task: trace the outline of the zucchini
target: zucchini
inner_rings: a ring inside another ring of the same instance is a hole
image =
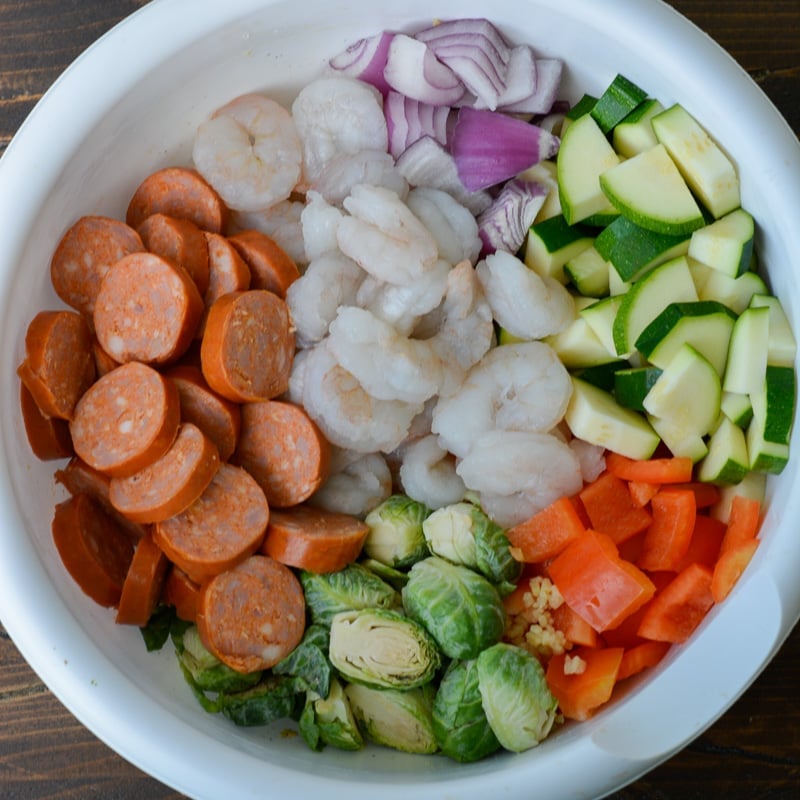
[[[758,392],[750,396],[753,412],[753,418],[758,420],[766,442],[788,445],[791,432],[794,413],[796,391],[795,371],[793,367],[776,366],[767,364],[764,383]]]
[[[767,441],[764,437],[764,431],[763,422],[754,414],[746,433],[746,441],[748,450],[750,471],[774,474],[780,474],[788,463],[789,453],[789,445]]]
[[[662,144],[635,155],[599,175],[600,186],[615,208],[628,219],[645,229],[672,236],[688,235],[705,225],[704,216],[682,176]]]
[[[704,128],[678,103],[652,117],[651,123],[657,139],[665,146],[690,188],[716,220],[740,206],[740,187],[737,173],[733,164],[712,139]]]
[[[796,355],[796,341],[791,327],[779,299],[771,295],[758,293],[752,296],[749,305],[753,307],[761,307],[765,306],[770,309],[769,318],[768,350],[767,357],[768,364],[779,366],[793,366]]]
[[[744,431],[723,414],[719,425],[708,441],[708,452],[698,466],[697,476],[700,481],[724,485],[736,484],[743,480],[749,470],[749,461]]]
[[[614,389],[615,372],[626,362],[613,361],[605,364],[601,364],[583,369],[575,373],[578,378],[611,394]]]
[[[613,326],[622,298],[619,294],[599,300],[580,310],[579,314],[589,325],[606,348],[610,354],[627,357],[628,353],[618,354],[614,343]]]
[[[697,463],[707,455],[708,447],[704,437],[675,424],[669,419],[647,415],[647,420],[651,426],[661,438],[664,444],[674,456],[690,458],[693,463]]]
[[[561,332],[545,337],[544,341],[551,346],[562,362],[569,369],[580,369],[605,364],[611,361],[619,361],[618,357],[605,346],[580,314],[583,307],[593,303],[592,299],[578,296],[575,300],[575,306],[578,313],[575,319]]]
[[[766,495],[766,474],[759,472],[749,471],[738,484],[727,486],[720,486],[719,491],[720,495],[719,500],[708,510],[711,516],[727,524],[729,520],[731,503],[735,496],[741,496],[757,500],[763,505]]]
[[[768,349],[769,319],[769,307],[746,308],[735,322],[731,336],[728,361],[723,383],[723,389],[728,392],[746,393],[752,397],[762,390],[765,381]]]
[[[753,255],[755,228],[753,217],[741,207],[717,220],[693,232],[689,245],[688,255],[702,263],[722,272],[730,277],[735,278],[748,271]]]
[[[534,219],[534,223],[562,214],[558,193],[556,166],[555,161],[549,159],[540,161],[523,171],[517,176],[520,180],[533,181],[539,183],[548,188],[548,192]]]
[[[569,281],[564,269],[564,265],[571,259],[592,245],[594,239],[583,227],[570,225],[562,214],[534,224],[528,231],[524,259],[526,265],[540,275],[554,278],[564,285]]]
[[[649,98],[641,103],[629,114],[615,126],[612,132],[612,144],[617,153],[624,157],[629,158],[656,145],[658,141],[653,130],[651,122],[651,118],[665,109],[657,99]]]
[[[608,133],[619,123],[647,99],[647,93],[623,75],[617,74],[593,106],[590,113],[604,134]]]
[[[711,269],[702,287],[698,289],[698,295],[701,300],[715,300],[725,305],[737,314],[741,314],[751,303],[753,296],[760,294],[768,294],[768,290],[764,281],[756,272],[748,271],[736,278],[732,278],[717,270]]]
[[[609,274],[608,263],[597,251],[593,244],[569,260],[564,266],[564,271],[569,280],[582,295],[588,297],[602,297],[609,294]]]
[[[641,412],[645,411],[643,400],[662,373],[660,368],[653,366],[644,366],[619,369],[614,374],[614,394],[617,401],[620,405]]]
[[[740,428],[745,429],[752,418],[753,412],[751,400],[749,395],[743,393],[723,391],[721,402],[721,410],[724,415]]]

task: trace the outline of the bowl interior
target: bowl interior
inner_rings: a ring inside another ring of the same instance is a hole
[[[788,126],[750,80],[716,45],[658,0],[462,1],[383,3],[307,0],[303,3],[259,0],[156,0],[101,40],[59,80],[20,131],[0,165],[0,216],[7,224],[0,245],[2,324],[2,461],[0,563],[0,615],[24,655],[52,689],[85,724],[127,758],[170,785],[194,797],[273,796],[301,787],[304,796],[316,789],[351,798],[370,797],[379,785],[384,797],[402,796],[412,787],[418,797],[452,797],[477,797],[501,785],[507,796],[523,795],[532,784],[552,798],[602,794],[632,779],[685,744],[725,710],[757,674],[800,616],[800,590],[792,576],[800,562],[800,542],[790,521],[798,514],[796,462],[769,483],[769,509],[763,528],[764,545],[730,599],[712,613],[694,638],[589,723],[567,726],[535,750],[467,765],[373,748],[351,755],[330,750],[312,755],[297,736],[286,735],[287,724],[246,731],[201,711],[183,682],[170,651],[148,655],[137,630],[113,625],[113,615],[85,598],[64,572],[49,536],[53,505],[63,497],[53,479],[53,464],[38,462],[29,450],[18,411],[17,365],[22,358],[26,324],[39,309],[61,306],[49,283],[49,256],[63,232],[82,213],[123,217],[128,200],[145,174],[165,165],[189,163],[193,130],[212,110],[238,94],[258,89],[287,104],[300,87],[320,73],[327,59],[360,37],[385,29],[412,30],[438,17],[488,16],[512,41],[532,43],[539,53],[565,59],[564,96],[575,101],[584,91],[598,92],[621,72],[667,104],[679,101],[709,129],[740,168],[744,205],[757,216],[759,253],[791,322],[800,321],[800,232],[793,219],[800,204],[800,148]],[[739,644],[743,622],[750,633],[746,652]]]

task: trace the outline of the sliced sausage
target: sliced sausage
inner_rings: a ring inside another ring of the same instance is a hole
[[[349,515],[301,505],[289,509],[271,510],[268,528],[260,551],[289,566],[317,573],[325,573],[338,571],[356,559],[360,553],[369,528],[362,520]]]
[[[207,245],[209,273],[209,283],[203,298],[206,310],[199,326],[197,335],[201,335],[204,330],[207,311],[220,297],[231,292],[244,291],[250,288],[251,275],[250,269],[227,238],[221,235],[209,232],[204,232]]]
[[[94,324],[97,337],[103,349],[115,360],[122,363],[134,360],[154,364],[163,364],[177,360],[188,348],[191,343],[204,308],[202,299],[194,282],[185,270],[174,262],[152,253],[137,253],[123,258],[111,267],[102,282],[95,305]]]
[[[162,602],[173,607],[178,618],[190,622],[195,622],[200,599],[201,589],[200,585],[191,580],[188,575],[179,568],[173,565],[169,570],[162,591],[161,598]]]
[[[53,539],[65,568],[83,592],[102,606],[110,607],[118,604],[134,551],[132,543],[115,522],[87,495],[75,495],[56,506],[52,526]]]
[[[96,381],[78,402],[70,427],[75,453],[90,466],[113,477],[124,477],[135,474],[164,455],[176,436],[180,420],[180,402],[177,387],[153,368],[138,362],[129,362],[118,367]]]
[[[131,538],[135,542],[148,532],[149,527],[129,520],[112,506],[109,496],[110,484],[111,480],[109,476],[94,469],[74,455],[63,469],[55,471],[55,479],[72,495],[87,494],[109,514]]]
[[[25,432],[32,451],[40,460],[54,460],[72,457],[73,451],[68,422],[65,420],[44,415],[24,383],[20,383],[20,405]]]
[[[81,315],[72,310],[40,311],[29,324],[25,339],[25,358],[17,370],[19,377],[29,390],[40,409],[46,415],[68,420],[72,418],[78,400],[94,381],[96,376],[91,330]]]
[[[101,377],[120,365],[120,362],[115,361],[109,354],[105,352],[96,337],[92,342],[92,347],[96,370],[97,377]]]
[[[252,402],[274,398],[287,390],[295,348],[290,316],[286,303],[273,293],[262,290],[249,290],[225,295],[216,301],[209,311],[201,347],[201,361],[203,374],[210,387],[223,396],[235,402]]]
[[[196,426],[190,423],[182,423],[173,443],[163,456],[142,470],[129,477],[110,479],[109,498],[113,506],[131,521],[142,523],[153,523],[162,521],[185,510],[201,495],[211,481],[220,464],[218,450],[211,440]]]
[[[64,302],[81,313],[91,326],[95,301],[102,279],[110,266],[127,254],[144,251],[144,244],[136,231],[121,221],[104,216],[88,215],[80,218],[67,230],[54,251],[50,266],[51,281],[55,291]]]
[[[329,474],[331,447],[318,427],[301,407],[280,400],[245,404],[242,408],[242,427],[238,445],[233,461],[248,470],[261,486],[271,507],[285,507],[297,505],[308,499],[322,484]]]
[[[177,263],[186,270],[195,283],[201,296],[207,291],[209,283],[209,254],[204,233],[190,220],[171,217],[157,212],[144,220],[137,230],[147,250]]]
[[[181,416],[184,421],[193,423],[216,445],[221,462],[229,460],[237,445],[241,424],[241,413],[240,406],[220,396],[209,387],[199,367],[181,364],[168,370],[165,374],[177,386],[180,398]]]
[[[179,167],[167,167],[151,174],[138,186],[131,199],[126,212],[126,223],[136,230],[146,218],[156,213],[160,213],[177,218],[190,220],[202,230],[223,233],[226,229],[228,217],[228,209],[218,194],[196,170]]]
[[[250,288],[270,291],[285,299],[287,288],[299,277],[299,270],[292,258],[269,236],[257,230],[245,230],[228,237],[231,243],[248,266],[251,274]]]
[[[279,662],[299,644],[305,629],[305,607],[303,591],[299,581],[290,569],[270,558],[255,554],[239,565],[213,578],[203,589],[197,616],[198,631],[205,647],[221,661],[239,672],[247,673],[270,668]]]
[[[153,540],[151,535],[147,535],[138,542],[124,582],[115,619],[117,624],[128,624],[143,627],[147,624],[160,599],[170,562]]]
[[[192,580],[199,583],[239,563],[255,552],[261,544],[269,519],[269,509],[264,493],[252,477],[244,469],[223,463],[209,485],[196,502],[183,512],[155,525],[154,535],[156,541],[172,562],[184,571]]]

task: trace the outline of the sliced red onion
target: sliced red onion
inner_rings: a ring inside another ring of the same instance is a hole
[[[342,52],[330,59],[329,64],[333,69],[341,73],[364,81],[374,86],[385,96],[390,87],[383,76],[390,44],[395,34],[385,31],[370,37],[361,39],[355,42]]]
[[[526,45],[520,45],[511,50],[506,73],[504,90],[500,94],[497,100],[497,107],[502,107],[514,104],[531,96],[536,90],[537,77],[536,60],[532,48]]]
[[[497,28],[487,18],[466,18],[440,22],[415,34],[415,38],[426,43],[432,43],[449,36],[479,35],[485,38],[492,46],[503,64],[507,64],[510,54],[509,46]]]
[[[519,179],[513,179],[507,182],[488,208],[478,216],[479,235],[483,243],[482,256],[502,250],[515,254],[523,244],[527,232],[544,202],[550,190],[548,186],[538,182]]]
[[[511,178],[539,161],[552,157],[557,153],[560,142],[558,138],[534,125],[498,112],[464,107],[459,110],[453,131],[450,150],[454,158],[461,181],[468,190],[475,191],[494,186]]]
[[[563,63],[560,59],[538,58],[536,62],[536,84],[533,94],[519,101],[505,105],[498,105],[497,110],[509,113],[542,114],[549,113],[557,99],[560,88],[563,67]]]
[[[384,110],[389,136],[389,151],[395,159],[412,144],[424,136],[430,136],[442,145],[446,146],[457,112],[448,106],[436,106],[414,100],[390,89],[384,101]]]
[[[477,215],[491,204],[491,196],[485,191],[472,192],[467,190],[460,179],[454,158],[445,148],[431,137],[426,136],[417,140],[400,155],[396,162],[396,167],[411,186],[425,186],[442,190],[448,192],[460,203],[470,210],[473,215]]]
[[[392,89],[413,99],[435,105],[452,106],[462,98],[466,90],[464,84],[452,70],[436,58],[434,54],[425,43],[403,34],[396,34],[390,43],[384,73],[385,80]]]

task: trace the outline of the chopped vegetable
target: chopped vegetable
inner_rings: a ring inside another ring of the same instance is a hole
[[[637,564],[642,569],[652,571],[676,569],[687,551],[694,531],[697,512],[695,494],[691,490],[673,491],[657,493],[651,500],[652,521],[645,534]]]
[[[536,563],[555,556],[584,531],[585,527],[572,500],[566,496],[555,501],[526,521],[507,530],[506,534],[513,549],[514,557],[523,562]]]
[[[423,523],[431,512],[425,505],[402,494],[396,494],[389,497],[375,508],[364,518],[370,530],[364,543],[362,552],[367,556],[391,567],[401,569],[409,567],[429,554],[428,548],[423,530]]]
[[[648,527],[652,519],[650,512],[635,503],[625,482],[616,477],[612,472],[606,472],[580,492],[579,496],[594,529],[609,536],[615,544],[620,544]]]

